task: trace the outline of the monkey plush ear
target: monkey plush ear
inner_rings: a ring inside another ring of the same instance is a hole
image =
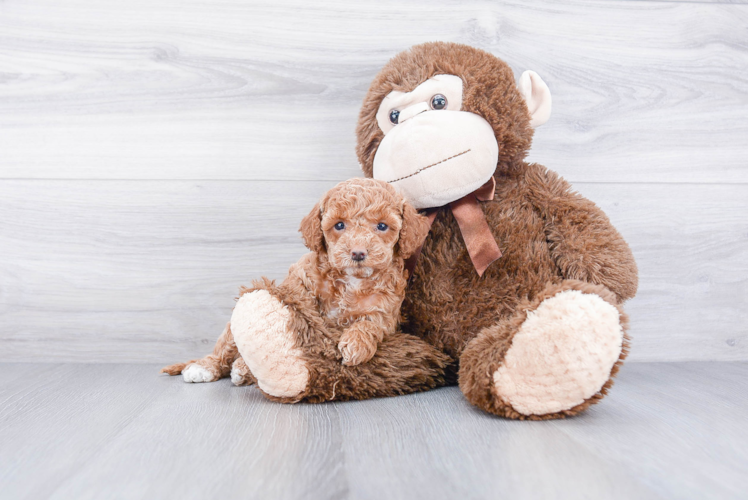
[[[520,78],[518,84],[518,88],[525,101],[530,112],[531,118],[530,125],[535,128],[547,122],[551,113],[551,96],[549,88],[536,72],[528,70],[523,73]]]
[[[429,232],[431,225],[428,218],[419,214],[413,206],[409,202],[405,201],[403,205],[402,226],[399,235],[399,239],[397,243],[399,255],[406,259],[414,254],[423,243]]]
[[[307,216],[302,219],[299,230],[302,234],[303,239],[306,247],[310,249],[311,251],[321,253],[324,249],[324,245],[323,234],[321,225],[322,211],[320,203],[319,201]]]

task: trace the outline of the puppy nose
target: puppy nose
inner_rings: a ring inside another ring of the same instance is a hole
[[[367,253],[365,250],[357,249],[355,249],[351,251],[351,257],[353,261],[358,262],[364,261],[366,257]]]

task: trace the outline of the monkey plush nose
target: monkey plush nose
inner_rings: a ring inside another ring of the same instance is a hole
[[[367,254],[365,250],[352,250],[351,252],[351,256],[352,260],[356,262],[360,262],[365,260]]]

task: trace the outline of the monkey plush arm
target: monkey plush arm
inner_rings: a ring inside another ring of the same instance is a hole
[[[539,165],[529,165],[527,183],[530,198],[545,220],[545,231],[552,256],[565,279],[575,279],[605,286],[615,294],[620,302],[630,299],[636,294],[638,283],[637,267],[630,248],[600,208],[590,201],[572,190],[570,185],[556,174]]]

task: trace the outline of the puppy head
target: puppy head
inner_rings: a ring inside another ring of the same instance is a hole
[[[364,277],[371,275],[374,270],[384,269],[391,265],[395,256],[406,258],[415,252],[428,234],[429,226],[427,218],[422,216],[391,186],[385,182],[373,179],[353,179],[343,182],[332,188],[303,220],[300,229],[306,245],[309,249],[318,253],[326,252],[329,261],[332,266],[353,276]]]

